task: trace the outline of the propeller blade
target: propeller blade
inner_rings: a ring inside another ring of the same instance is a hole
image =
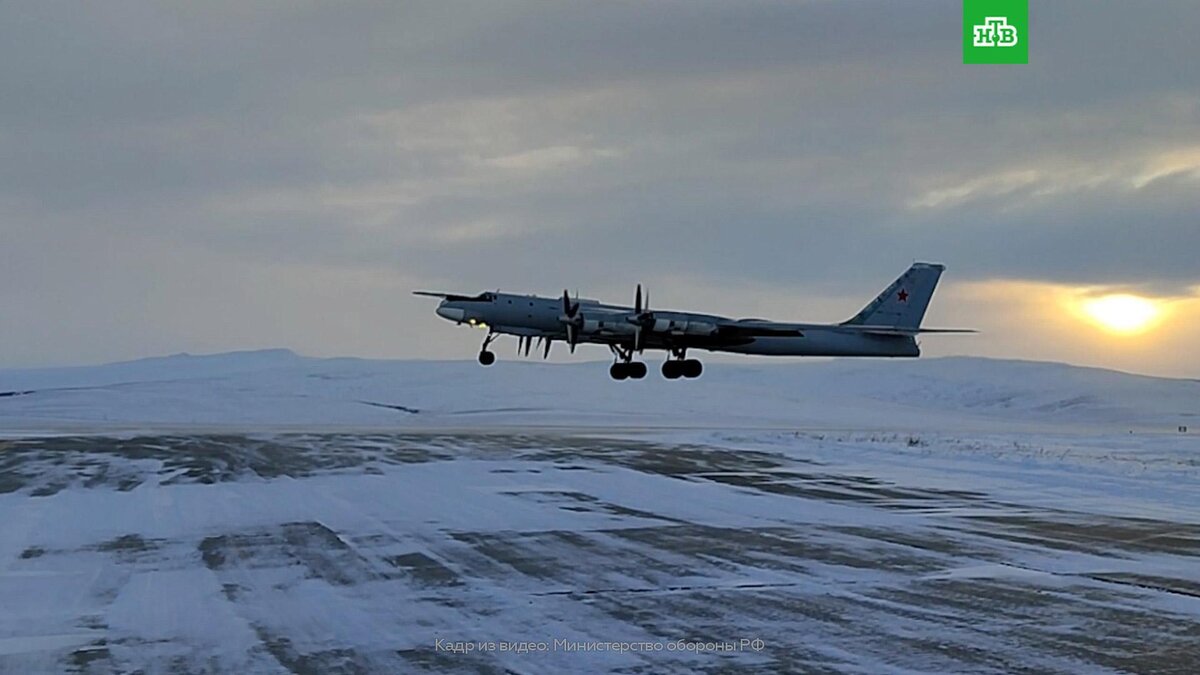
[[[574,354],[576,343],[576,338],[577,338],[575,325],[573,323],[569,323],[566,328],[568,345],[569,343],[570,353]]]
[[[642,288],[640,283],[636,286],[635,303],[635,313],[640,315],[642,312]]]
[[[524,351],[524,357],[528,357],[531,349],[533,340],[532,336],[528,336],[525,338]]]
[[[634,341],[634,350],[640,353],[643,352],[642,341],[642,329],[640,325],[635,328]]]
[[[543,356],[543,360],[547,359],[550,353],[552,342],[548,337],[545,341]]]

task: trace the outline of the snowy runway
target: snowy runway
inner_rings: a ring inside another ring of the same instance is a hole
[[[0,599],[0,671],[435,672],[714,671],[735,666],[763,672],[818,672],[1193,671],[1200,660],[1200,526],[1193,459],[1172,437],[1140,438],[1135,446],[1119,436],[924,437],[878,434],[663,432],[621,436],[532,431],[525,433],[302,433],[30,438],[5,441],[0,452]]]

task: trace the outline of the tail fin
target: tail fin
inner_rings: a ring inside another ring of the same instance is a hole
[[[842,325],[859,325],[877,327],[891,327],[915,331],[919,328],[935,288],[944,269],[944,265],[928,263],[914,263],[911,267],[870,303]]]

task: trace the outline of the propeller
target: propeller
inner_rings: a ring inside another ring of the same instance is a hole
[[[559,319],[564,322],[566,326],[567,341],[571,352],[573,354],[577,343],[578,333],[583,323],[583,318],[579,311],[579,302],[572,303],[568,291],[564,288],[563,301],[563,316]]]
[[[627,319],[631,322],[635,324],[634,343],[633,349],[639,353],[644,351],[644,347],[642,339],[643,329],[653,326],[654,316],[649,307],[650,294],[648,289],[645,294],[645,304],[643,305],[642,285],[639,283],[636,288],[635,297],[634,316]]]

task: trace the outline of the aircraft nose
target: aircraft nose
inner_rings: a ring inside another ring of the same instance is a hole
[[[460,322],[464,319],[464,311],[463,309],[450,306],[445,301],[440,304],[436,310],[436,313],[440,316],[448,320]]]

